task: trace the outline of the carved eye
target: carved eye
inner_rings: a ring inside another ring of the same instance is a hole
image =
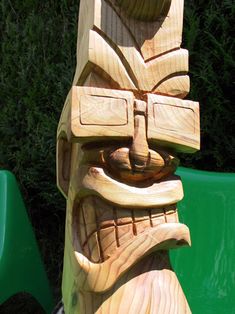
[[[80,121],[81,125],[86,125],[109,126],[117,126],[126,125],[128,122],[128,114],[127,101],[121,98],[117,99],[117,98],[97,96],[85,95],[80,97]]]
[[[117,139],[124,140],[133,136],[134,125],[133,124],[133,94],[130,92],[98,88],[78,87],[74,86],[71,91],[70,99],[71,107],[71,126],[73,141],[77,141],[82,143],[86,143],[92,141],[113,140]]]
[[[169,97],[160,96],[151,94],[152,95],[148,95],[148,137],[151,142],[160,144],[164,146],[170,147],[177,151],[186,152],[193,152],[200,148],[199,119],[199,104],[196,102]]]
[[[193,135],[195,132],[195,126],[194,111],[190,108],[159,103],[154,103],[153,106],[153,112],[155,128],[158,128],[163,130],[170,131],[178,133],[185,133],[188,135]]]

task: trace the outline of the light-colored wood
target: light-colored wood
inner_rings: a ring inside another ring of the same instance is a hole
[[[135,236],[135,239],[131,239],[115,250],[115,252],[104,263],[91,263],[84,255],[80,253],[78,247],[75,255],[78,263],[81,268],[77,284],[77,288],[86,291],[103,292],[111,288],[121,275],[128,270],[131,266],[135,264],[147,254],[149,254],[153,249],[158,250],[162,250],[184,245],[189,244],[189,233],[187,228],[185,225],[170,223],[163,223],[158,226],[158,228],[152,228],[152,230],[146,227],[144,231]]]
[[[73,85],[83,85],[86,81],[91,73],[101,78],[104,83],[103,87],[110,85],[114,88],[133,90],[153,91],[174,96],[183,97],[189,92],[189,82],[187,74],[188,68],[188,51],[180,48],[182,36],[183,0],[172,0],[167,16],[161,15],[161,12],[156,11],[157,18],[151,24],[144,21],[129,18],[125,11],[120,8],[125,6],[126,1],[120,1],[121,7],[117,6],[115,1],[95,0],[89,0],[85,1],[81,1],[78,33],[77,56],[77,66]],[[164,8],[170,4],[162,5],[170,1],[149,1],[155,6]],[[144,12],[137,4],[135,6],[138,12]],[[137,3],[143,1],[133,1]]]
[[[79,140],[83,142],[89,141],[95,141],[110,137],[122,140],[123,139],[131,138],[134,132],[133,113],[133,106],[134,100],[133,93],[124,91],[104,89],[99,88],[79,87],[74,86],[71,91],[70,102],[71,100],[71,130],[74,140]]]
[[[199,109],[199,103],[187,100],[180,100],[176,98],[161,96],[160,95],[148,94],[148,139],[152,144],[156,143],[156,145],[172,147],[175,151],[190,152],[194,152],[200,148],[200,132]]]
[[[167,14],[170,8],[171,2],[171,0],[156,1],[148,0],[116,0],[117,4],[125,11],[127,15],[137,20],[150,21],[154,21],[160,16],[166,17]]]
[[[120,314],[176,314],[191,313],[185,297],[176,276],[171,268],[167,250],[190,244],[189,229],[178,221],[177,202],[183,198],[183,190],[180,178],[174,174],[179,162],[176,156],[177,152],[194,152],[200,147],[199,103],[183,99],[189,91],[188,64],[188,52],[181,48],[183,15],[183,0],[80,0],[80,6],[77,48],[77,64],[73,84],[65,102],[57,132],[57,185],[67,200],[64,264],[62,291],[65,314],[91,314],[95,313]]]
[[[183,313],[187,314],[191,313],[189,308],[185,300],[183,293],[175,274],[170,267],[168,258],[165,251],[147,257],[140,261],[140,263],[134,266],[127,272],[121,278],[118,284],[113,287],[110,291],[102,294],[96,294],[96,299],[93,292],[85,292],[77,297],[81,302],[81,308],[83,308],[85,313],[120,313],[143,314],[147,313],[151,314],[155,313],[168,314]],[[175,298],[176,302],[174,304],[169,301]],[[110,298],[110,294],[112,294],[112,298]]]
[[[148,140],[161,146],[168,146],[176,151],[193,152],[200,148],[200,137],[199,104],[196,102],[148,93],[146,101],[135,99],[134,93],[130,92],[111,89],[73,86],[68,96],[63,116],[67,121],[71,121],[71,127],[65,121],[60,123],[59,133],[65,133],[69,137],[73,137],[74,141],[87,142],[95,141],[112,137],[112,139],[126,139],[135,138],[131,151],[135,150],[136,155],[138,155],[137,150],[141,151],[140,156],[148,154]],[[71,108],[68,114],[67,106]],[[133,146],[138,144],[139,148]]]
[[[124,182],[120,182],[112,178],[109,173],[106,173],[102,167],[80,166],[75,176],[71,180],[72,188],[71,193],[71,197],[77,198],[82,198],[91,195],[97,195],[115,204],[126,207],[133,207],[136,209],[145,207],[148,208],[152,208],[160,206],[165,206],[169,204],[173,204],[179,201],[183,198],[183,192],[181,180],[178,176],[168,176],[167,179],[157,182],[152,183],[150,179],[140,187],[128,185]]]

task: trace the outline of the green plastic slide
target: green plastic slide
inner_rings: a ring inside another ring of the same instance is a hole
[[[179,168],[178,173],[181,177],[183,183],[185,196],[183,200],[179,205],[180,220],[190,227],[192,244],[192,248],[183,248],[171,251],[171,259],[173,267],[177,274],[186,296],[193,314],[231,314],[235,313],[235,174],[230,174],[200,171],[183,168]]]
[[[0,171],[0,305],[9,298],[17,293],[24,292],[31,294],[37,300],[47,313],[51,313],[54,305],[51,292],[41,259],[32,228],[28,218],[24,204],[15,178],[13,174],[7,171]]]
[[[193,314],[230,314],[235,313],[235,211],[235,174],[216,173],[179,168],[178,173],[182,179],[184,187],[185,197],[179,205],[180,220],[189,226],[191,233],[192,247],[171,250],[171,259],[173,267],[176,272],[185,293]],[[21,291],[26,291],[35,297],[49,314],[53,307],[51,294],[30,223],[27,216],[14,176],[10,173],[5,171],[0,171],[0,304],[12,295]]]

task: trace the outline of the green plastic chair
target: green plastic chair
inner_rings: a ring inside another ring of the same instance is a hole
[[[13,174],[7,171],[0,171],[0,305],[9,298],[17,293],[24,292],[31,294],[40,304],[46,313],[51,313],[54,305],[46,274],[44,269],[31,225],[29,221],[23,201],[15,178]]]
[[[175,270],[183,288],[193,314],[231,314],[235,313],[235,174],[230,174],[191,170],[184,168],[179,168],[178,173],[182,179],[185,195],[183,201],[179,203],[179,207],[180,221],[189,226],[191,234],[192,244],[192,248],[184,248],[171,251],[171,260],[174,271]]]

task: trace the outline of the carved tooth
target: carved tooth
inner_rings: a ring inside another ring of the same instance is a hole
[[[92,197],[86,197],[82,202],[82,209],[84,217],[85,222],[86,224],[93,223],[94,223],[95,219],[95,214],[94,207],[92,203]]]
[[[161,214],[152,216],[152,226],[154,227],[159,225],[160,224],[164,224],[165,222],[165,215],[163,214],[159,215]]]
[[[89,237],[89,235],[90,235],[97,230],[97,225],[95,209],[92,203],[92,198],[88,197],[82,202],[82,204],[81,209],[83,213],[84,219],[85,224],[87,232],[87,236]]]
[[[152,218],[152,214],[151,210],[148,211],[149,215],[149,222],[151,227],[153,227]]]
[[[89,250],[91,255],[90,257],[91,261],[95,263],[102,262],[101,250],[99,241],[97,232],[94,232],[89,238],[87,244],[84,248],[87,246],[89,247]]]
[[[135,223],[136,231],[137,235],[145,231],[151,227],[149,219],[147,220],[136,222]]]
[[[164,213],[163,208],[155,208],[157,209],[153,209],[152,208],[151,213],[152,218],[158,217],[164,215]]]
[[[117,225],[128,224],[128,223],[130,224],[132,223],[131,210],[125,209],[124,209],[120,208],[122,209],[118,209],[116,210],[117,220]]]
[[[82,247],[87,240],[87,235],[83,212],[81,207],[76,206],[74,209],[73,214],[73,227],[75,239],[78,234],[79,241]]]
[[[177,209],[175,204],[168,206],[165,208],[165,218],[167,223],[176,222],[180,221],[178,220],[178,216]]]
[[[121,246],[131,239],[134,238],[133,229],[132,224],[124,224],[126,225],[121,225],[117,226],[118,233],[117,231],[119,244]]]
[[[167,223],[170,223],[175,222],[173,223],[179,222],[178,215],[177,211],[173,211],[173,212],[171,211],[170,213],[166,213],[166,219]]]
[[[113,214],[111,205],[105,202],[98,198],[93,196],[93,205],[96,211],[96,215],[98,223],[100,228],[106,228],[112,226],[114,226]]]
[[[96,223],[92,223],[94,224],[86,224],[85,226],[87,233],[87,238],[89,239],[91,235],[99,229]]]
[[[78,234],[79,241],[82,247],[86,242],[87,240],[87,238],[86,226],[84,226],[84,224],[76,224],[75,229],[74,231],[79,233]]]
[[[177,210],[176,205],[177,204],[174,204],[170,205],[166,207],[165,208],[166,213],[170,213],[171,211],[171,213],[176,211]]]
[[[135,211],[134,212],[135,222],[141,221],[149,219],[149,212],[146,210],[137,210]]]
[[[103,229],[102,229],[99,231],[100,243],[103,254],[104,260],[108,259],[114,252],[117,248],[117,244],[115,232],[115,227],[111,227]]]

